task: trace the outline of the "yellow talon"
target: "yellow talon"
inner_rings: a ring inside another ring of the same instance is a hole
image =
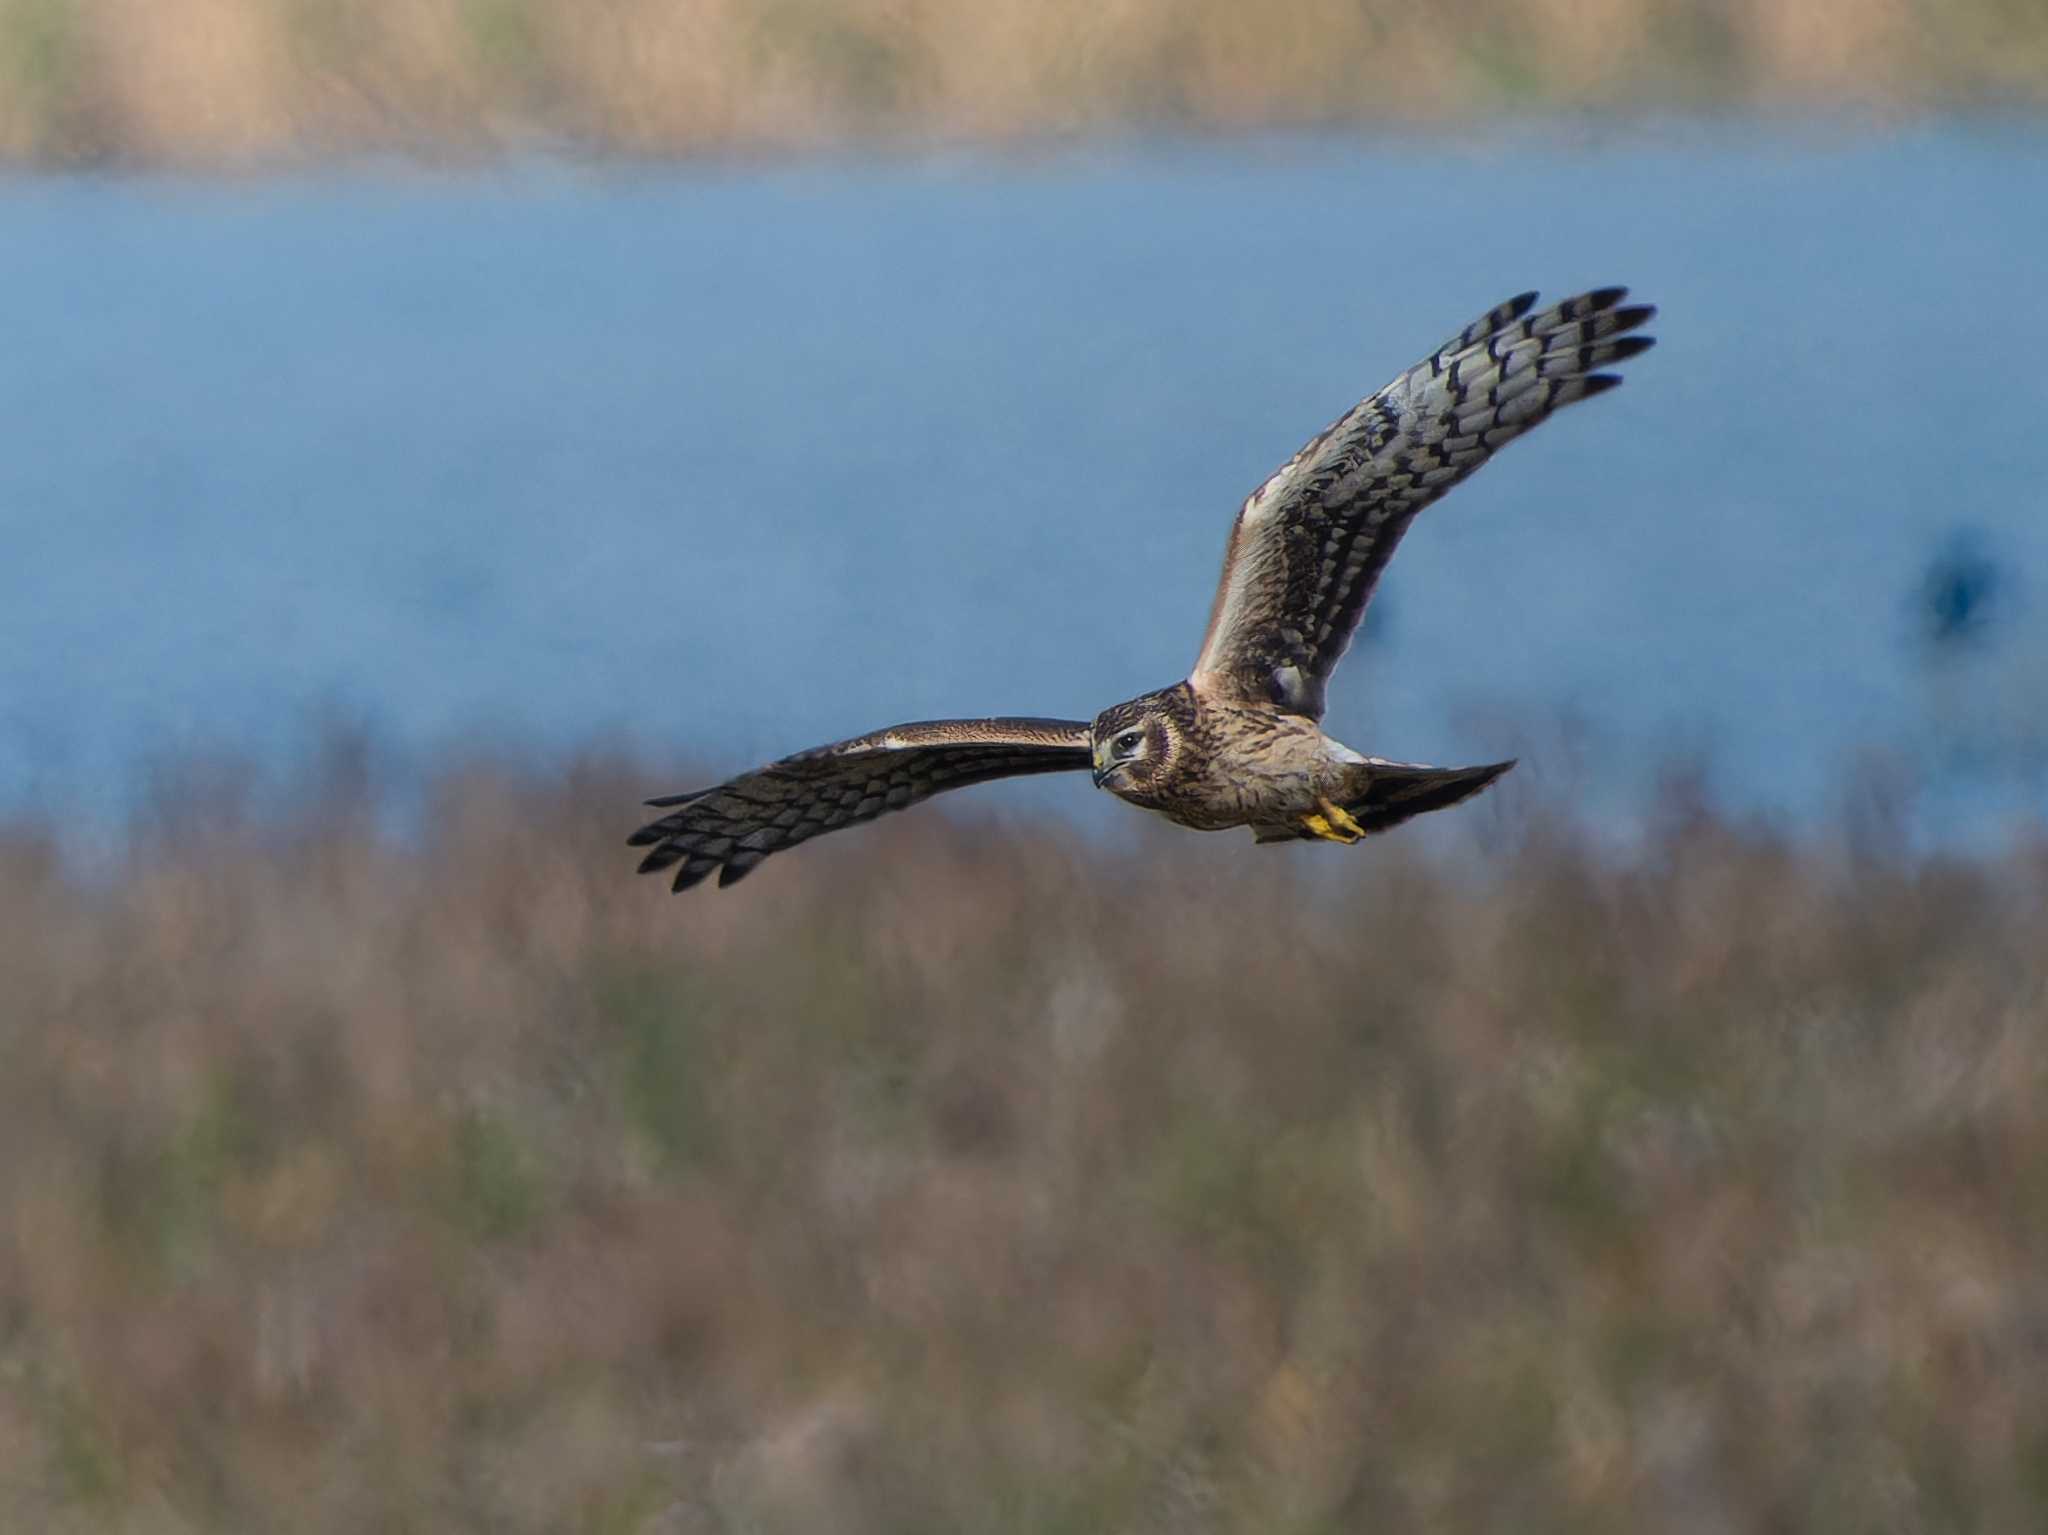
[[[1354,844],[1368,834],[1346,811],[1326,798],[1319,797],[1317,802],[1320,813],[1311,812],[1304,817],[1303,825],[1316,837],[1346,845]]]

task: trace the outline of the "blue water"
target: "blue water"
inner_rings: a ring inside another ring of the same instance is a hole
[[[1323,137],[745,169],[599,170],[551,165],[458,180],[394,171],[292,181],[13,180],[0,193],[0,812],[118,819],[154,765],[194,753],[278,760],[329,716],[368,721],[400,753],[624,745],[693,778],[899,719],[997,711],[1078,715],[1183,674],[1196,648],[1235,503],[1307,435],[1484,307],[1516,291],[1626,282],[1664,311],[1627,388],[1550,423],[1422,519],[1389,574],[1376,624],[1330,692],[1334,733],[1386,756],[1477,761],[1519,751],[1623,806],[1673,752],[1704,753],[1729,804],[1799,823],[1833,809],[1845,768],[1875,748],[1921,775],[1948,829],[1975,836],[2042,809],[2048,589],[2048,129],[1950,127],[1879,136],[1643,126],[1522,129],[1459,142]],[[1955,655],[1927,643],[1925,583],[1950,547],[1971,549],[1998,579]]]

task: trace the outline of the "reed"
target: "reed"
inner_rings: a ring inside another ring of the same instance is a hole
[[[1570,109],[1920,112],[1937,109],[2036,108],[2048,99],[2048,11],[2032,0],[1584,0],[1284,0],[1254,8],[1228,0],[995,0],[970,6],[923,0],[0,0],[0,158],[31,164],[117,163],[234,167],[393,151],[449,160],[533,148],[655,156],[777,151],[854,142],[891,145],[1028,140],[1099,131],[1336,123],[1463,124],[1477,117]]]
[[[1162,833],[1108,846],[1074,831],[923,810],[773,861],[736,890],[675,899],[633,876],[621,840],[642,782],[616,763],[552,774],[476,765],[441,777],[414,836],[382,832],[360,775],[339,773],[283,812],[188,787],[139,820],[111,875],[78,873],[33,823],[0,840],[0,1528],[52,1530],[1254,1530],[2037,1529],[2048,1504],[2048,840],[1983,861],[1895,856],[1878,818],[1821,844],[1735,827],[1677,795],[1644,846],[1607,852],[1553,808],[1507,798],[1459,814],[1448,845],[1405,831],[1350,855]]]

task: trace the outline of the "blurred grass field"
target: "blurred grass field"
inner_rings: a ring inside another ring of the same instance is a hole
[[[0,1529],[78,1531],[1604,1531],[2039,1530],[2048,1503],[2048,837],[1988,859],[1906,858],[1872,811],[1807,844],[1724,823],[1675,790],[1643,846],[1608,849],[1553,805],[1499,796],[1459,815],[1477,859],[1406,832],[1348,855],[1162,832],[1103,846],[1082,833],[924,810],[774,861],[734,891],[669,899],[620,845],[645,782],[590,763],[550,776],[479,766],[440,779],[417,838],[388,836],[345,771],[278,816],[199,790],[166,796],[103,877],[72,870],[45,829],[17,823],[0,851]]]
[[[2048,9],[2034,0],[1580,0],[1286,0],[1251,8],[1226,0],[1012,0],[968,6],[918,0],[0,0],[0,159],[25,163],[238,166],[387,151],[459,158],[506,149],[575,149],[649,155],[1041,138],[1125,127],[1225,128],[1343,122],[1459,124],[1481,115],[1565,110],[1867,112],[2032,109],[2048,104]]]

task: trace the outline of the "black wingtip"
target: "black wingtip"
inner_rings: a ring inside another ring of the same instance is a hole
[[[1618,387],[1624,381],[1619,374],[1597,373],[1583,376],[1579,399],[1589,399]]]
[[[1619,338],[1611,343],[1611,361],[1622,361],[1641,354],[1655,345],[1656,337],[1633,335]]]
[[[651,808],[671,808],[687,804],[701,798],[710,791],[691,791],[673,795],[652,798],[642,801],[644,805]]]
[[[676,863],[682,856],[681,850],[670,843],[656,848],[642,859],[635,871],[642,875],[661,872]]]
[[[1616,310],[1613,317],[1616,331],[1630,330],[1655,318],[1658,312],[1657,306],[1646,304],[1623,307]]]
[[[1539,295],[1538,290],[1528,290],[1508,300],[1503,307],[1508,311],[1509,317],[1517,319],[1526,315],[1538,303]]]
[[[671,893],[680,893],[693,887],[707,877],[715,869],[719,867],[717,860],[703,857],[692,857],[678,869],[671,883]]]
[[[1603,311],[1614,307],[1627,297],[1629,290],[1626,286],[1607,286],[1593,290],[1586,295],[1586,303],[1593,311]]]
[[[738,882],[765,860],[767,853],[751,849],[742,849],[733,853],[720,872],[718,882],[720,889],[726,888]]]

